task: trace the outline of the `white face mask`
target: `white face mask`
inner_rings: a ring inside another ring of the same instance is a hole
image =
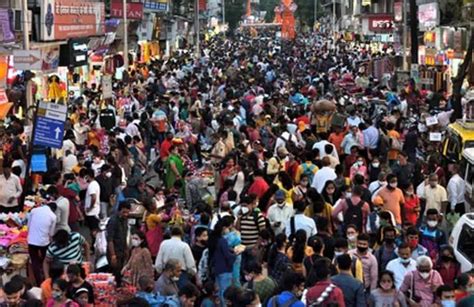
[[[356,235],[351,235],[347,236],[347,239],[352,242],[356,240]]]
[[[372,167],[377,168],[381,165],[380,164],[379,162],[373,162],[372,165]]]
[[[179,281],[179,277],[175,276],[174,275],[171,279],[172,281],[177,282]]]
[[[108,172],[105,174],[107,178],[110,178],[112,175],[112,173],[110,172]]]
[[[396,188],[397,188],[397,184],[399,184],[397,182],[393,182],[389,184],[391,186],[389,187]]]
[[[351,192],[347,192],[345,193],[346,197],[347,198],[351,198],[352,197],[352,193]]]
[[[338,251],[340,252],[336,251],[334,253],[335,257],[338,257],[344,254],[345,253]]]
[[[137,239],[133,239],[131,240],[131,244],[133,247],[137,247],[140,246],[141,242],[141,240]]]
[[[427,279],[430,275],[430,272],[421,272],[419,273],[420,275],[423,279]]]
[[[436,227],[438,225],[438,221],[431,221],[431,220],[427,222],[427,225],[432,228]]]

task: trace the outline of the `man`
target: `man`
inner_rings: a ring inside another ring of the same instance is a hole
[[[361,127],[366,128],[362,130],[364,141],[364,145],[367,150],[367,153],[369,157],[376,153],[379,143],[379,131],[375,126],[369,118],[365,123],[369,126],[367,127],[364,125]],[[359,127],[361,126],[360,124]]]
[[[281,288],[282,292],[277,295],[272,297],[268,302],[267,306],[277,306],[300,307],[306,306],[300,301],[301,297],[304,290],[305,279],[303,275],[299,273],[289,271],[284,274],[281,280]]]
[[[241,210],[237,222],[238,227],[236,227],[240,230],[241,236],[242,244],[247,247],[254,246],[257,242],[260,231],[264,230],[266,225],[264,217],[260,211],[256,208],[257,206],[256,198],[251,196],[244,196],[241,200]]]
[[[332,282],[341,289],[344,295],[344,300],[347,307],[366,307],[365,291],[363,283],[357,279],[353,277],[351,272],[352,262],[351,256],[347,254],[344,254],[336,257],[336,265],[339,273],[331,278]]]
[[[378,269],[380,273],[385,270],[387,264],[392,260],[397,258],[395,241],[396,235],[396,229],[392,226],[385,226],[382,231],[383,235],[383,244],[377,250],[374,255],[376,257],[378,264]]]
[[[378,273],[378,265],[377,261],[375,257],[369,250],[369,236],[363,233],[358,235],[357,240],[357,248],[349,251],[349,254],[353,255],[357,257],[361,260],[363,268],[364,280],[364,286],[367,293],[376,288],[377,287]]]
[[[274,198],[276,203],[270,206],[267,213],[267,217],[273,230],[275,235],[277,235],[284,232],[285,228],[286,221],[290,219],[293,215],[293,208],[285,202],[285,192],[282,190],[278,190],[275,194]]]
[[[429,179],[429,185],[424,187],[423,192],[419,197],[426,201],[425,212],[423,213],[427,214],[428,209],[435,209],[439,212],[445,214],[448,203],[447,193],[445,188],[438,183],[438,175],[434,173],[429,176],[428,181]]]
[[[1,303],[0,306],[13,307],[19,307],[28,306],[27,301],[23,299],[22,298],[23,293],[25,289],[25,288],[24,284],[17,279],[12,279],[3,286],[3,291],[5,295],[5,301],[2,305]]]
[[[0,213],[16,212],[20,211],[21,208],[18,207],[18,199],[23,192],[19,177],[11,173],[11,165],[7,161],[3,161],[2,173],[0,176]]]
[[[70,173],[72,172],[74,167],[77,165],[78,165],[78,160],[76,156],[70,151],[72,150],[67,150],[65,151],[65,155],[62,159],[63,170],[65,174]]]
[[[433,265],[429,256],[420,256],[416,262],[416,270],[407,273],[399,290],[404,293],[408,299],[410,305],[413,305],[423,307],[427,307],[431,306],[435,300],[434,294],[439,286],[443,285],[443,280],[439,273],[433,269]]]
[[[378,174],[377,179],[377,180],[370,183],[368,187],[368,189],[371,194],[372,198],[374,198],[381,189],[387,186],[387,182],[386,180],[387,174],[384,172],[382,171]]]
[[[337,176],[334,169],[332,168],[331,167],[331,162],[329,158],[328,157],[324,157],[321,161],[322,161],[322,168],[314,175],[313,180],[311,184],[311,187],[315,188],[318,192],[318,193],[322,193],[322,191],[327,181],[332,180],[336,180]]]
[[[162,161],[165,162],[168,157],[170,153],[170,149],[173,144],[172,139],[173,141],[173,133],[167,131],[165,140],[162,142],[159,149],[160,149],[159,153]]]
[[[456,305],[456,301],[455,290],[452,286],[448,285],[440,285],[436,291],[436,295],[438,300],[439,300],[440,304],[436,305],[436,307],[452,307]]]
[[[99,229],[100,202],[100,193],[101,191],[99,183],[95,180],[94,171],[91,169],[87,169],[85,179],[89,183],[86,192],[84,208],[85,212],[85,220],[86,224],[90,230],[93,239],[97,233]]]
[[[160,247],[155,263],[155,267],[158,273],[161,273],[169,259],[174,259],[178,260],[181,266],[182,273],[179,280],[178,285],[180,287],[186,283],[191,277],[195,275],[197,271],[196,266],[195,260],[194,260],[190,246],[186,243],[182,241],[183,234],[183,230],[179,227],[173,227],[171,231],[171,238],[163,241]]]
[[[398,187],[398,180],[395,174],[387,174],[387,181],[388,183],[386,187],[380,189],[377,195],[381,197],[383,201],[383,210],[389,211],[394,215],[397,225],[402,225],[402,209],[405,202],[404,196],[402,191]]]
[[[417,260],[418,257],[423,256],[428,254],[428,250],[423,246],[419,243],[419,237],[420,235],[418,230],[414,227],[409,227],[406,231],[406,242],[410,248],[411,250],[411,255],[412,259]]]
[[[350,223],[355,225],[357,227],[357,231],[361,232],[366,229],[367,219],[370,213],[370,208],[369,204],[362,199],[362,195],[363,191],[361,186],[355,186],[353,189],[352,196],[342,200],[341,201],[332,212],[332,216],[333,220],[342,222],[338,220],[338,215],[342,213],[345,225],[346,226]]]
[[[167,301],[163,302],[163,297],[160,293],[156,293],[156,291],[153,291],[154,287],[154,281],[151,277],[147,276],[141,276],[138,281],[139,291],[137,291],[136,296],[136,297],[144,299],[150,306],[159,306],[164,303]]]
[[[96,180],[100,187],[100,218],[105,219],[109,216],[110,200],[111,197],[114,193],[114,189],[113,185],[112,172],[111,167],[107,164],[105,164],[101,167],[99,176],[96,177]]]
[[[410,246],[406,243],[402,243],[398,248],[397,252],[398,258],[392,260],[387,264],[386,269],[394,274],[396,288],[398,289],[401,287],[403,280],[407,273],[411,271],[416,270],[416,261],[411,258],[411,251]]]
[[[304,212],[306,205],[304,201],[299,200],[293,203],[293,207],[295,210],[295,215],[285,222],[285,233],[288,238],[293,237],[297,230],[302,229],[306,232],[308,238],[317,234],[317,230],[316,225],[314,219],[308,217],[304,215]]]
[[[349,247],[348,240],[344,238],[338,238],[335,242],[334,247],[334,251],[335,257],[333,261],[333,264],[337,265],[336,260],[337,257],[343,255],[348,254],[351,258],[351,275],[355,278],[361,282],[363,282],[364,278],[363,277],[363,267],[362,262],[357,256],[351,255],[347,252],[349,252]]]
[[[177,284],[180,278],[182,267],[179,260],[175,259],[170,259],[165,263],[164,269],[162,273],[158,279],[155,284],[155,292],[159,293],[162,296],[168,296],[177,295],[179,290]]]
[[[55,203],[49,203],[31,210],[28,220],[28,235],[27,239],[28,243],[28,249],[35,279],[37,285],[40,285],[44,279],[42,268],[47,249],[55,232],[57,218],[55,214],[56,208],[57,207]]]
[[[448,212],[453,212],[458,213],[462,216],[465,212],[465,201],[464,197],[465,191],[465,183],[464,179],[460,176],[459,171],[460,173],[460,168],[458,164],[452,164],[452,175],[448,183],[447,187],[448,199],[449,203]]]
[[[413,179],[415,171],[415,167],[412,163],[408,162],[408,157],[407,153],[403,152],[399,152],[398,157],[398,161],[400,162],[392,167],[393,174],[397,176],[398,183],[400,187],[405,187],[409,185],[411,183],[413,183]]]
[[[306,295],[306,302],[308,306],[309,306],[318,302],[318,305],[325,306],[330,303],[335,304],[340,307],[345,307],[344,295],[341,289],[331,282],[330,275],[330,263],[329,259],[325,258],[321,258],[314,263],[314,267],[318,267],[318,270],[314,270],[316,277],[318,281],[314,286],[309,289]],[[322,302],[319,301],[322,299]]]
[[[203,227],[198,227],[194,229],[195,238],[195,242],[191,248],[193,256],[193,257],[196,263],[196,267],[198,265],[200,261],[204,251],[207,248],[208,244],[208,229]]]
[[[127,262],[129,253],[128,250],[127,237],[129,228],[128,223],[128,218],[131,208],[131,204],[126,201],[119,202],[118,213],[112,215],[109,220],[106,227],[107,251],[107,259],[114,274],[118,285],[121,285],[121,271],[123,267]]]
[[[355,126],[351,126],[349,134],[348,132],[341,143],[341,147],[343,150],[344,154],[349,155],[351,154],[352,148],[357,147],[355,148],[360,149],[362,148],[362,144],[361,139],[362,139],[359,134],[358,126],[354,125]]]
[[[70,208],[70,204],[68,199],[64,197],[59,195],[59,192],[56,186],[51,186],[47,188],[47,193],[50,198],[50,202],[56,202],[57,208],[55,212],[57,219],[55,232],[61,229],[65,230],[68,232],[71,230],[68,224]]]
[[[263,170],[267,173],[265,174],[268,178],[268,182],[273,182],[273,180],[280,171],[284,171],[286,163],[289,159],[288,160],[289,153],[286,147],[283,146],[278,148],[275,155],[271,156],[271,153],[269,152],[266,154],[271,157],[268,160],[268,162],[265,170]]]
[[[186,283],[184,286],[180,287],[180,289],[178,293],[178,299],[175,303],[171,303],[171,302],[167,305],[170,307],[194,307],[197,300],[200,295],[200,291],[199,290],[194,284],[190,283]]]
[[[442,218],[439,214],[439,212],[435,209],[432,208],[427,210],[426,217],[426,225],[423,225],[420,229],[421,245],[425,247],[428,251],[428,255],[433,259],[437,259],[441,246],[447,243],[446,235],[439,227],[439,222]]]

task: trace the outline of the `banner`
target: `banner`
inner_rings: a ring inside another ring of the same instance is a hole
[[[133,20],[141,20],[143,17],[143,5],[142,1],[138,0],[127,0],[127,18]],[[123,1],[121,0],[112,0],[111,2],[111,6],[110,15],[112,18],[123,18]]]
[[[402,22],[403,20],[403,3],[401,2],[395,2],[394,5],[394,21],[397,22]]]
[[[207,7],[207,0],[199,0],[199,9],[200,13],[202,11],[206,11]]]
[[[105,7],[103,2],[91,1],[63,0],[41,0],[41,39],[46,41],[85,37],[90,36],[100,35],[104,33],[104,29]]]
[[[14,42],[15,40],[15,36],[13,32],[12,25],[10,18],[10,10],[6,9],[0,9],[0,43],[7,43]]]
[[[375,15],[369,16],[369,30],[373,32],[392,32],[393,30],[393,16],[389,15],[382,14],[379,14]]]
[[[440,17],[438,3],[434,2],[433,3],[421,4],[419,5],[418,12],[418,17],[420,29],[421,31],[425,31],[436,27],[439,23],[439,19]]]
[[[168,11],[168,0],[145,0],[144,5],[144,9],[151,11],[157,11],[161,12]]]

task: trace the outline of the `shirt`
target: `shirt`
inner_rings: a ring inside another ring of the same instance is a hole
[[[86,212],[84,213],[88,216],[93,216],[98,217],[100,212],[100,188],[99,184],[96,180],[92,180],[94,181],[90,182],[87,188],[85,200],[85,206]],[[92,199],[91,195],[95,195],[95,203],[91,203]],[[89,212],[88,209],[92,207],[92,208]]]
[[[69,240],[67,245],[63,247],[58,246],[55,242],[49,245],[46,253],[46,257],[52,260],[57,261],[65,265],[68,265],[72,263],[83,263],[82,248],[85,242],[84,237],[80,234],[76,232],[71,232],[69,235]]]
[[[28,219],[28,244],[31,245],[43,247],[49,245],[51,241],[51,237],[54,235],[57,218],[53,211],[49,207],[45,205],[40,207],[34,208],[30,213]]]
[[[331,180],[335,180],[337,177],[335,170],[328,166],[326,166],[322,168],[314,175],[313,180],[310,186],[317,189],[318,193],[321,193],[327,181]]]
[[[465,189],[465,183],[464,181],[459,174],[454,174],[450,179],[447,186],[448,200],[453,211],[455,208],[456,204],[464,203],[465,201],[464,197]]]
[[[107,223],[106,230],[106,236],[107,242],[112,242],[114,246],[114,250],[116,255],[120,256],[125,254],[127,247],[127,239],[129,227],[128,226],[128,220],[120,217],[116,213],[110,217]]]
[[[287,221],[294,215],[294,211],[292,207],[289,206],[285,203],[282,208],[276,203],[269,207],[267,214],[267,217],[270,223],[275,235],[277,235],[284,232],[285,228],[286,221]],[[278,222],[280,223],[279,227],[274,224]]]
[[[160,273],[162,272],[165,265],[169,259],[175,259],[179,261],[181,265],[182,269],[193,275],[197,272],[195,263],[190,246],[186,243],[182,241],[179,237],[174,237],[163,241],[161,245],[155,262],[155,266],[156,270]]]
[[[416,270],[407,273],[400,288],[401,292],[405,293],[410,290],[417,296],[421,299],[419,303],[419,307],[428,307],[432,306],[435,301],[435,294],[432,289],[432,285],[437,287],[443,285],[443,281],[440,275],[436,270],[432,270],[427,280],[423,280],[418,271]]]
[[[344,138],[341,144],[341,146],[343,150],[346,155],[350,155],[351,153],[351,148],[355,146],[358,147],[360,147],[360,140],[357,135],[355,137],[352,133],[348,133]]]
[[[366,129],[362,131],[364,139],[364,144],[366,147],[367,148],[372,149],[376,149],[378,145],[379,137],[379,133],[378,129],[373,126],[371,126]]]
[[[392,260],[387,264],[386,269],[394,274],[395,280],[395,285],[398,290],[401,286],[405,276],[409,272],[416,270],[416,262],[414,259],[410,258],[410,262],[406,265],[401,262],[401,258],[397,258]]]
[[[177,284],[166,275],[168,274],[161,274],[155,284],[155,292],[159,293],[159,295],[164,296],[168,296],[177,295],[179,290]]]
[[[68,199],[64,197],[60,196],[55,202],[57,206],[56,212],[55,213],[57,217],[56,230],[56,231],[62,229],[63,229],[69,232],[70,228],[68,224],[70,207],[70,204]]]
[[[367,288],[374,289],[377,287],[378,273],[378,265],[377,261],[375,257],[372,253],[368,252],[364,255],[358,253],[357,249],[349,250],[349,254],[358,257],[362,262],[364,277],[364,287]]]
[[[441,210],[441,204],[448,201],[446,189],[442,186],[438,184],[437,184],[435,188],[433,188],[429,185],[424,187],[424,189],[423,194],[419,197],[426,200],[425,212],[423,213],[426,215],[427,210],[433,208],[437,209],[439,213],[440,212],[443,213]]]
[[[11,173],[7,180],[3,173],[0,177],[0,206],[9,208],[14,207],[19,205],[17,199],[22,195],[22,189],[19,177]],[[9,203],[8,201],[12,197],[15,199]]]
[[[73,168],[77,165],[78,165],[78,161],[76,156],[72,154],[70,154],[64,157],[63,157],[62,161],[64,173],[72,173]]]
[[[401,210],[400,206],[405,203],[405,198],[404,200],[403,192],[398,188],[391,190],[387,187],[385,187],[379,190],[378,195],[382,198],[384,202],[383,209],[389,211],[394,215],[396,223],[400,225],[402,224]]]
[[[246,246],[251,246],[255,245],[258,239],[258,235],[261,230],[265,229],[265,219],[263,215],[259,212],[254,211],[240,217],[240,228],[242,244]]]
[[[295,232],[300,229],[306,230],[307,238],[309,238],[312,236],[317,234],[317,230],[316,225],[314,219],[310,218],[306,216],[303,213],[299,213],[294,216]],[[291,219],[290,219],[286,221],[285,226],[285,232],[288,238],[292,233],[291,224]]]
[[[325,291],[332,283],[328,280],[326,281],[322,281],[318,282],[312,287],[308,291],[306,295],[306,301],[308,306],[316,302],[318,298],[320,298]],[[345,307],[344,295],[340,288],[336,286],[330,292],[328,296],[324,300],[321,306],[326,306],[330,303],[335,303],[339,307]]]
[[[135,136],[140,136],[140,132],[136,124],[132,122],[128,124],[125,130],[125,133],[133,138]]]
[[[332,279],[330,280],[343,291],[345,303],[347,307],[365,307],[366,305],[365,295],[365,291],[363,283],[352,276],[346,273],[340,273],[330,278]]]

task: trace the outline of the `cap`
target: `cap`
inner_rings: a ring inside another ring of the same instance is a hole
[[[284,191],[280,189],[281,190],[276,191],[275,195],[275,199],[284,199],[285,197],[285,193]]]

